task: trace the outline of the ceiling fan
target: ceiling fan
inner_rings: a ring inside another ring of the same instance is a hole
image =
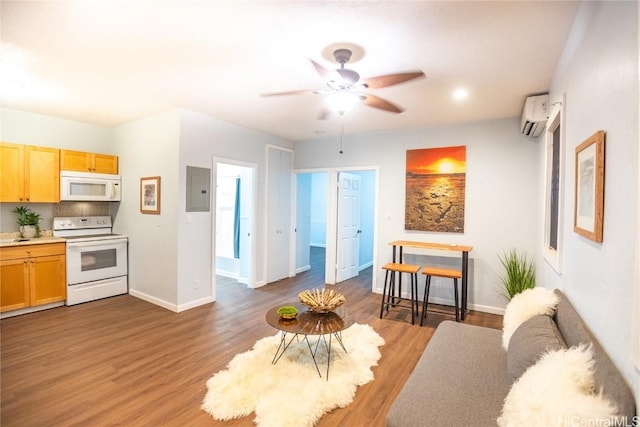
[[[351,69],[345,68],[345,64],[352,58],[352,51],[344,48],[334,50],[333,55],[340,68],[333,70],[329,70],[310,58],[310,61],[316,70],[325,81],[327,90],[298,90],[260,94],[264,97],[302,94],[309,93],[325,95],[325,100],[333,110],[342,115],[350,109],[353,105],[359,101],[370,107],[394,113],[402,113],[404,109],[380,97],[362,92],[364,90],[388,87],[425,76],[422,71],[415,71],[377,76],[361,80],[359,73]],[[329,110],[323,109],[318,118],[325,119],[329,115]]]

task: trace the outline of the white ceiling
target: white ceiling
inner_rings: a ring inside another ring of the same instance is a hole
[[[323,90],[324,84],[308,59],[313,59],[327,68],[338,67],[330,62],[332,47],[353,46],[355,59],[347,65],[365,77],[422,69],[427,78],[369,92],[407,109],[399,115],[358,105],[344,117],[345,134],[519,116],[526,96],[547,91],[579,5],[576,1],[527,2],[379,1],[336,2],[322,1],[142,1],[138,0],[22,1],[1,1],[0,86],[3,106],[109,127],[174,108],[184,108],[291,140],[301,140],[340,133],[341,119],[336,115],[320,121],[316,118],[323,105],[322,95],[308,94],[263,98],[260,93],[302,89]],[[470,94],[463,102],[453,100],[452,93],[458,87],[465,87]]]

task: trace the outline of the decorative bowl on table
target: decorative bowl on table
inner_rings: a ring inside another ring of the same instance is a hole
[[[345,297],[341,294],[335,291],[324,288],[325,289],[314,289],[302,291],[298,296],[301,303],[307,306],[309,311],[320,313],[325,313],[333,311],[337,307],[341,305],[345,302]]]
[[[298,314],[298,310],[293,306],[283,306],[279,308],[278,307],[277,313],[281,319],[286,320],[290,320],[294,319],[297,315]]]

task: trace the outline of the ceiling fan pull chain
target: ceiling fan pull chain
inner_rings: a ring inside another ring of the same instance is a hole
[[[341,119],[341,126],[340,145],[340,149],[339,153],[342,154],[343,154],[343,143],[344,125],[344,117],[342,114]]]

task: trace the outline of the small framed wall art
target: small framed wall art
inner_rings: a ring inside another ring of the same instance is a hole
[[[603,242],[604,180],[605,140],[605,132],[600,129],[578,146],[575,151],[575,182],[574,205],[574,231],[580,235],[596,242]]]
[[[140,179],[140,211],[144,214],[160,214],[161,190],[161,180],[160,176],[155,176],[153,177],[144,177]]]

